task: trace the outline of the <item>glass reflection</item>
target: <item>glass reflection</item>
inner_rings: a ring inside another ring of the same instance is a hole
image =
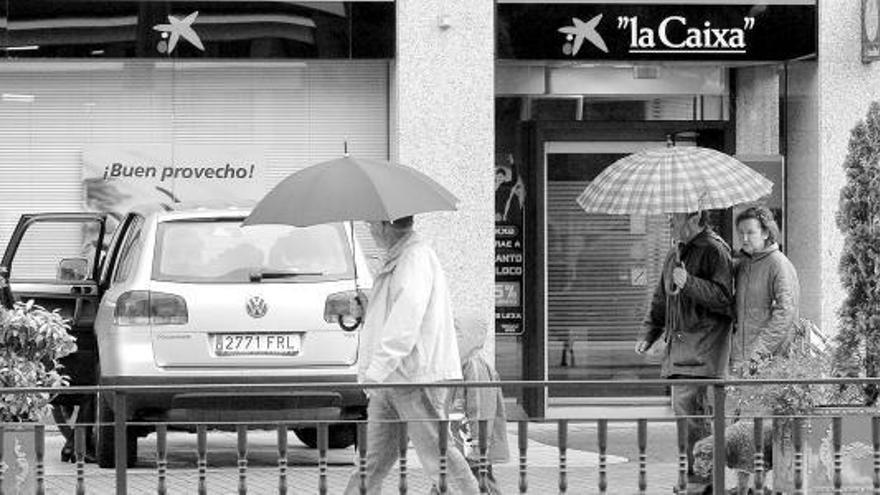
[[[212,2],[90,1],[11,0],[3,6],[8,10],[7,51],[9,56],[51,58],[151,58],[172,56],[184,58],[392,58],[394,50],[394,2],[257,2],[235,1]],[[3,25],[0,20],[0,37]]]

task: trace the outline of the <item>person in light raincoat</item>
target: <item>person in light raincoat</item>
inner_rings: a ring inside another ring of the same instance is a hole
[[[462,380],[461,365],[455,332],[451,301],[444,273],[434,249],[413,230],[412,216],[392,221],[370,222],[370,231],[379,246],[388,250],[385,261],[375,279],[360,335],[358,355],[358,381],[364,384],[449,382]],[[448,388],[414,386],[408,387],[368,387],[366,478],[366,494],[380,494],[385,477],[398,460],[400,427],[398,421],[406,421],[408,434],[426,474],[435,481],[439,478],[440,467],[439,452],[440,421],[448,419],[446,407]],[[447,450],[447,479],[452,493],[469,495],[479,493],[479,488],[462,453],[454,448]],[[354,470],[344,494],[351,495],[360,493],[360,472]]]

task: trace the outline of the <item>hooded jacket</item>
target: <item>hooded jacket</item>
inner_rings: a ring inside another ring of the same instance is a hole
[[[360,382],[430,382],[462,379],[461,365],[454,327],[452,309],[445,276],[438,258],[429,244],[414,233],[410,233],[396,242],[389,250],[384,264],[375,280],[360,336],[358,378]]]
[[[699,233],[687,243],[678,247],[680,260],[689,274],[685,284],[677,295],[672,295],[672,272],[676,265],[676,247],[666,257],[661,278],[655,290],[642,337],[650,346],[662,337],[666,344],[661,369],[661,377],[679,376],[711,378],[722,378],[726,374],[729,357],[733,302],[733,269],[729,246],[715,233],[707,229]]]
[[[731,358],[731,366],[739,368],[752,359],[759,359],[786,352],[793,337],[794,326],[799,317],[799,282],[795,268],[789,260],[779,249],[776,243],[751,254],[741,251],[736,263],[736,330],[733,338]]]

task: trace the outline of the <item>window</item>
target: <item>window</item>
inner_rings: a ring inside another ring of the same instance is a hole
[[[134,216],[130,223],[120,250],[119,260],[113,280],[113,283],[122,282],[128,279],[139,258],[143,246],[142,233],[142,229],[144,221],[142,217],[138,216]]]
[[[53,281],[60,278],[59,265],[62,259],[81,258],[88,260],[88,275],[92,274],[97,234],[100,228],[100,223],[96,221],[85,222],[81,221],[38,221],[27,228],[17,248],[10,270],[10,278],[13,282],[17,280],[42,281]]]
[[[170,221],[161,223],[158,229],[153,268],[153,278],[160,281],[247,283],[254,276],[258,276],[268,283],[275,281],[302,282],[350,278],[353,274],[351,253],[345,229],[339,224],[325,224],[302,228],[273,225],[241,226],[242,218],[212,221]]]

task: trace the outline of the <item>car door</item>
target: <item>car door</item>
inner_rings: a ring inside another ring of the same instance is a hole
[[[77,339],[78,353],[84,362],[97,362],[88,354],[96,352],[93,326],[101,294],[98,279],[106,229],[106,215],[99,213],[43,213],[22,215],[9,241],[0,264],[0,269],[5,271],[12,297],[17,301],[30,301],[51,310],[58,309],[63,317],[70,321],[71,332]],[[77,380],[80,384],[92,382],[93,373],[87,372]]]

